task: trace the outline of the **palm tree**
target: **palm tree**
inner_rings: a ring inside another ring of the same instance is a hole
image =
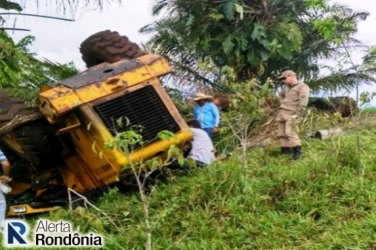
[[[355,12],[345,6],[328,4],[326,0],[312,1],[299,0],[295,1],[273,0],[236,0],[220,1],[198,0],[157,0],[154,6],[154,16],[163,13],[169,13],[156,22],[144,27],[141,31],[147,33],[156,32],[150,41],[149,47],[171,59],[176,65],[179,75],[178,79],[191,80],[211,85],[220,82],[223,75],[223,69],[231,69],[234,73],[237,80],[241,81],[254,77],[265,79],[269,76],[274,76],[286,68],[292,69],[304,76],[307,81],[316,82],[317,88],[325,88],[350,87],[354,85],[353,77],[345,77],[348,72],[336,72],[349,81],[333,82],[318,82],[319,59],[340,57],[344,52],[343,44],[348,47],[360,45],[351,36],[356,30],[357,21],[367,18],[368,13],[362,12]],[[357,79],[369,79],[371,75],[356,75]]]
[[[67,78],[78,73],[78,72],[72,64],[59,64],[48,61],[42,61],[36,58],[35,55],[28,51],[28,47],[35,39],[29,35],[16,44],[5,31],[0,30],[0,88],[10,90],[15,95],[29,102],[33,102],[34,101],[41,86],[48,83],[53,82]]]

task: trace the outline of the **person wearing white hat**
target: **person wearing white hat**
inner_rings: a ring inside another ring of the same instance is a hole
[[[195,101],[197,105],[195,107],[193,113],[195,121],[196,120],[199,122],[202,129],[207,132],[211,138],[213,133],[217,132],[218,126],[219,126],[220,116],[218,107],[213,103],[210,101],[214,99],[213,98],[212,96],[204,94],[199,92],[193,97],[193,101]]]

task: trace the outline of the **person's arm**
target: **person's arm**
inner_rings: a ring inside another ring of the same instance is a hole
[[[309,95],[310,91],[308,86],[306,85],[305,85],[300,89],[299,94],[298,110],[298,114],[297,115],[299,116],[303,114],[308,104],[309,99]]]
[[[278,95],[279,101],[282,101],[285,97],[285,87],[282,87],[282,89],[279,93]]]
[[[212,104],[212,112],[214,116],[214,131],[212,132],[216,132],[217,129],[219,125],[220,119],[220,115],[218,107],[214,104]]]
[[[11,166],[8,160],[3,160],[5,161],[1,161],[1,163],[0,163],[2,167],[3,171],[3,175],[10,176]]]
[[[12,179],[10,177],[11,166],[8,160],[2,160],[0,163],[2,167],[3,171],[3,175],[0,176],[0,182],[5,183],[10,182]]]
[[[193,111],[193,116],[195,120],[198,120],[198,110],[197,106],[194,106]]]
[[[3,151],[0,150],[0,164],[2,168],[3,175],[1,176],[2,181],[6,182],[11,180],[9,176],[10,176],[11,169],[10,168],[11,166],[8,160],[3,152]]]

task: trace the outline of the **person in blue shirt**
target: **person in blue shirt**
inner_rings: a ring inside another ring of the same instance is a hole
[[[193,99],[196,103],[196,105],[193,112],[194,118],[196,120],[199,122],[202,129],[207,132],[211,138],[213,133],[217,132],[219,124],[220,119],[220,115],[218,107],[212,102],[213,98],[212,96],[206,95],[202,93],[197,93],[195,97]]]
[[[12,179],[9,177],[10,173],[10,164],[3,152],[0,149],[0,165],[2,168],[2,173],[3,173],[0,177],[0,231],[3,230],[5,221],[6,209],[6,202],[5,197],[3,193],[7,193],[10,192],[10,187],[6,185]]]

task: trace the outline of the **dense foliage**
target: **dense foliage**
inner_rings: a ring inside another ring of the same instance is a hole
[[[18,43],[16,45],[6,32],[0,30],[0,87],[11,91],[16,95],[25,100],[31,101],[35,99],[41,86],[48,83],[54,82],[58,80],[65,79],[77,73],[77,71],[72,63],[65,65],[51,62],[46,60],[44,61],[37,59],[34,54],[29,52],[28,47],[34,39],[31,35],[24,38]]]
[[[166,56],[175,62],[177,68],[181,69],[179,76],[212,85],[221,79],[222,67],[229,66],[235,70],[237,77],[240,81],[254,77],[260,77],[264,79],[268,76],[274,76],[282,70],[289,68],[296,71],[308,81],[316,78],[319,71],[318,60],[324,58],[332,59],[341,55],[344,51],[344,45],[351,47],[357,43],[351,36],[357,30],[356,25],[359,20],[364,20],[368,14],[363,12],[356,12],[344,6],[336,4],[330,4],[324,0],[300,0],[296,1],[268,0],[263,1],[253,0],[210,1],[204,0],[158,0],[154,5],[154,14],[164,16],[160,20],[143,28],[142,32],[156,32],[149,45],[153,49]],[[346,81],[348,72],[338,72],[345,81],[337,82],[322,82],[318,87],[333,89],[339,86],[355,86],[354,81]],[[369,80],[365,76],[358,75],[357,79]]]

